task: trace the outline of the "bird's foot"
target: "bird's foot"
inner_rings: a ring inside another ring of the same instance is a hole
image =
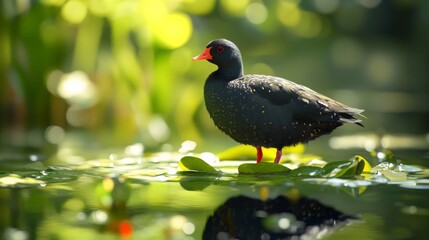
[[[263,153],[262,148],[260,147],[256,147],[257,151],[257,163],[260,163],[262,161]]]
[[[282,154],[282,149],[277,149],[276,156],[274,162],[274,163],[278,164],[281,158]]]

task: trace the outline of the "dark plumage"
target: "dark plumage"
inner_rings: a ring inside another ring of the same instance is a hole
[[[251,145],[257,147],[257,162],[261,162],[262,156],[261,147],[277,148],[276,164],[280,160],[282,147],[307,142],[332,131],[344,123],[352,123],[362,126],[361,121],[353,116],[360,113],[364,110],[352,108],[316,92],[306,87],[282,78],[264,75],[243,75],[243,69],[240,51],[234,43],[225,39],[219,39],[209,42],[206,48],[200,55],[193,58],[193,60],[206,60],[218,66],[218,69],[209,75],[204,88],[204,96],[207,109],[216,126],[222,131],[239,143]]]

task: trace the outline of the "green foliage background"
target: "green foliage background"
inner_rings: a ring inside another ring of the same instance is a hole
[[[69,132],[83,132],[94,142],[104,145],[120,146],[142,141],[147,146],[156,148],[166,143],[173,143],[190,139],[202,144],[222,136],[215,128],[204,108],[202,90],[205,78],[215,68],[209,64],[191,62],[191,57],[200,53],[208,41],[215,38],[228,38],[239,46],[244,56],[245,72],[278,75],[303,84],[355,107],[367,109],[365,113],[369,120],[364,122],[368,131],[383,131],[392,133],[423,134],[429,131],[428,83],[429,41],[429,7],[427,1],[318,1],[278,0],[272,1],[250,0],[160,0],[43,0],[39,1],[4,1],[0,3],[0,131],[2,149],[12,146],[40,147],[46,143],[59,144]],[[352,128],[338,131],[345,133],[360,131]]]

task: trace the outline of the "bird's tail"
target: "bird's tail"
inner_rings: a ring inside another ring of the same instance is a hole
[[[364,127],[362,123],[361,124],[362,120],[355,117],[355,115],[365,118],[366,118],[365,116],[361,114],[365,110],[353,108],[346,108],[347,111],[339,113],[340,117],[340,119],[339,120],[344,123],[351,123],[356,124],[362,127]]]

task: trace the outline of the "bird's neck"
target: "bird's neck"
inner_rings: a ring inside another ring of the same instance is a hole
[[[214,73],[216,76],[218,78],[229,81],[229,80],[233,80],[239,78],[243,76],[243,66],[240,58],[240,61],[235,62],[237,63],[230,63],[221,65],[223,66],[218,66],[218,71],[217,69]]]

